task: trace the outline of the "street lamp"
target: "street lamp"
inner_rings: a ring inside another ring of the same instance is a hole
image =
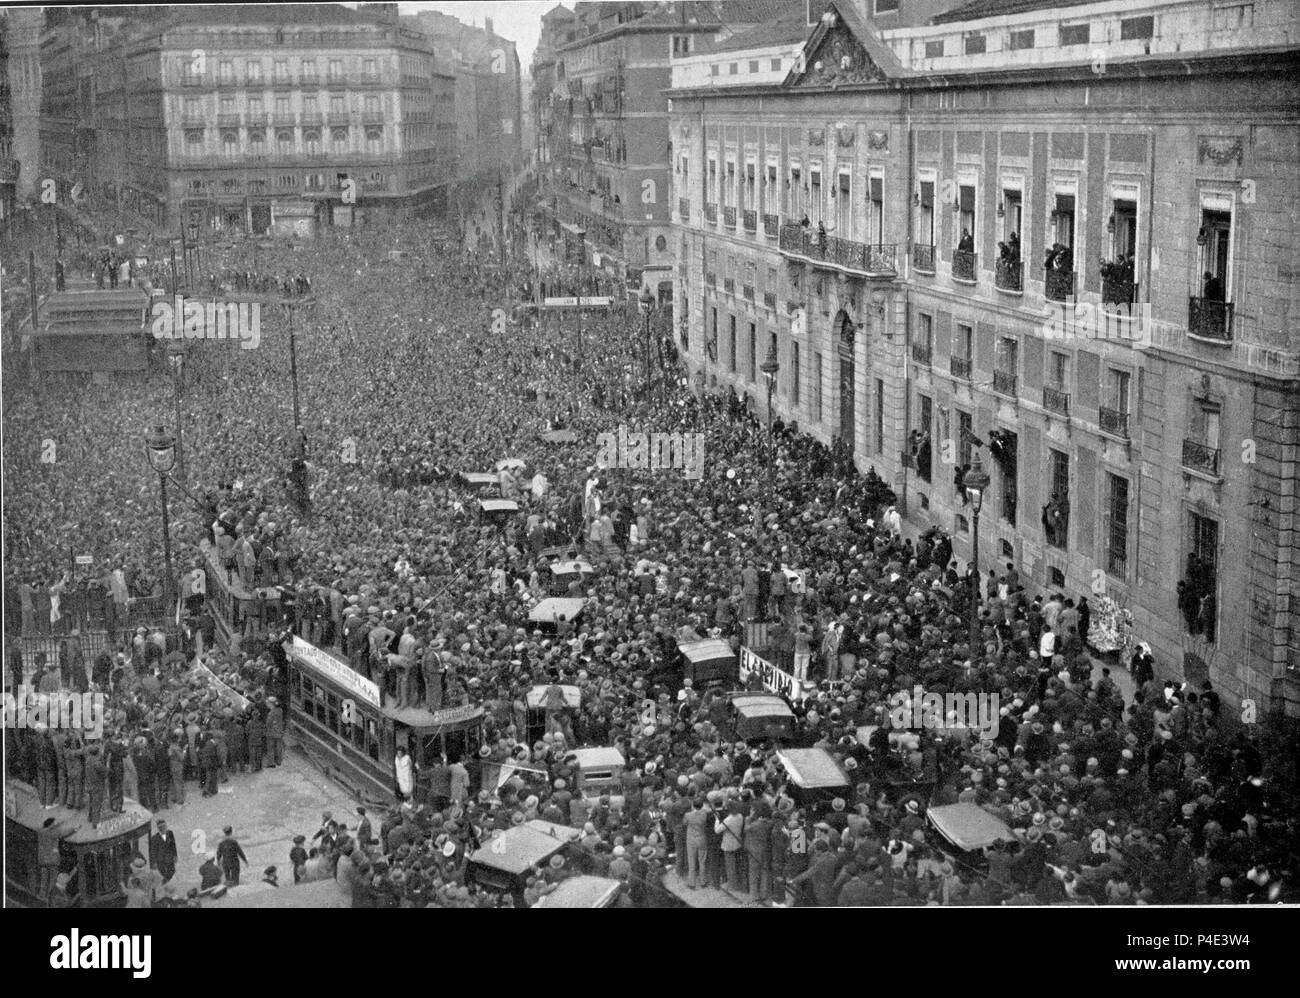
[[[165,569],[163,594],[165,605],[171,613],[174,580],[172,570],[167,489],[167,476],[174,466],[176,459],[176,440],[162,425],[155,425],[145,440],[146,452],[150,465],[159,475]]]
[[[760,366],[760,370],[765,378],[767,390],[767,414],[768,464],[769,486],[773,479],[775,463],[774,444],[773,437],[772,400],[776,376],[780,368],[775,337],[769,343],[769,350],[766,358]]]
[[[976,649],[980,642],[980,630],[978,610],[980,585],[979,564],[979,520],[983,497],[990,483],[990,477],[984,470],[978,452],[973,457],[972,465],[963,478],[963,484],[972,507],[973,515],[972,568],[972,583],[970,595],[970,652],[972,665],[975,661]]]
[[[639,307],[644,317],[645,345],[646,395],[647,401],[650,397],[652,380],[651,375],[650,348],[650,320],[655,304],[655,299],[647,287],[644,287],[639,298]]]
[[[173,373],[176,441],[176,461],[182,481],[186,478],[183,450],[183,432],[180,401],[183,384],[184,365],[187,351],[182,341],[170,340],[167,347],[167,359]]]

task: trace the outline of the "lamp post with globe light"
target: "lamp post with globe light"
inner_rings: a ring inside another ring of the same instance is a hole
[[[780,368],[777,353],[775,338],[769,344],[768,354],[760,368],[765,379],[767,391],[767,432],[769,491],[772,490],[775,462],[773,431],[773,394],[776,377]]]
[[[644,317],[644,339],[646,384],[645,393],[647,402],[650,398],[652,381],[650,354],[650,341],[651,337],[650,326],[651,318],[655,305],[655,299],[648,287],[643,288],[638,301],[640,309]]]
[[[963,478],[963,484],[972,507],[973,521],[971,568],[972,574],[970,598],[970,653],[973,664],[980,641],[980,630],[978,609],[980,584],[979,565],[979,521],[983,497],[990,483],[990,477],[984,470],[978,452],[973,457],[971,466]]]
[[[171,554],[167,485],[168,474],[175,465],[176,457],[176,439],[161,425],[156,425],[145,439],[145,447],[150,466],[159,474],[165,572],[163,593],[164,601],[170,615],[174,592],[174,583]]]

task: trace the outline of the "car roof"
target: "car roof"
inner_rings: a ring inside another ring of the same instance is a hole
[[[777,756],[791,778],[798,786],[809,789],[828,787],[839,787],[849,785],[848,777],[831,754],[824,749],[816,748],[793,748],[778,751]]]
[[[678,647],[681,653],[693,662],[709,661],[721,658],[735,658],[735,653],[728,642],[720,639],[704,639],[697,641],[679,643]]]
[[[570,754],[575,756],[579,766],[583,768],[599,768],[625,766],[625,758],[617,748],[611,747],[592,747],[575,749]]]

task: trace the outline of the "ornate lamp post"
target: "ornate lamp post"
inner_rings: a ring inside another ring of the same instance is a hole
[[[150,465],[159,475],[165,567],[164,587],[163,591],[164,601],[170,615],[174,594],[174,581],[171,556],[167,486],[167,478],[176,461],[176,439],[161,425],[156,425],[145,439],[146,454]]]
[[[183,432],[181,412],[181,399],[186,351],[184,344],[177,340],[170,340],[166,349],[167,359],[173,373],[174,393],[174,418],[176,437],[176,461],[181,480],[185,480],[186,475],[183,451]]]
[[[638,301],[640,310],[644,317],[644,339],[646,390],[646,400],[650,399],[652,380],[650,354],[650,324],[651,316],[655,306],[655,299],[646,286],[642,291]]]
[[[963,484],[972,507],[973,514],[972,565],[972,583],[970,595],[970,651],[972,664],[975,660],[977,647],[980,643],[980,630],[978,610],[980,585],[979,562],[979,520],[983,496],[990,483],[990,476],[984,471],[978,451],[974,456],[970,468],[963,478]]]
[[[773,481],[775,462],[773,431],[773,417],[772,400],[776,377],[780,368],[777,353],[775,338],[769,343],[769,350],[766,358],[760,366],[760,370],[765,378],[767,391],[767,430],[769,487]]]

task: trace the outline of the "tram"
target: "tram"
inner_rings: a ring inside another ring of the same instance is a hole
[[[289,727],[313,762],[362,800],[379,806],[396,801],[395,749],[405,747],[421,768],[445,756],[450,761],[472,757],[482,742],[484,710],[476,705],[451,706],[434,712],[420,707],[397,708],[384,702],[379,685],[355,672],[347,662],[295,635],[284,646],[289,665]]]
[[[6,779],[4,794],[6,836],[4,858],[7,893],[24,905],[47,907],[47,899],[42,896],[37,836],[47,820],[53,818],[59,831],[60,872],[70,876],[67,890],[76,907],[117,907],[126,902],[124,886],[134,856],[147,854],[147,836],[154,815],[134,801],[125,798],[121,814],[107,813],[93,828],[86,813],[61,806],[45,810],[34,787],[16,779]]]

